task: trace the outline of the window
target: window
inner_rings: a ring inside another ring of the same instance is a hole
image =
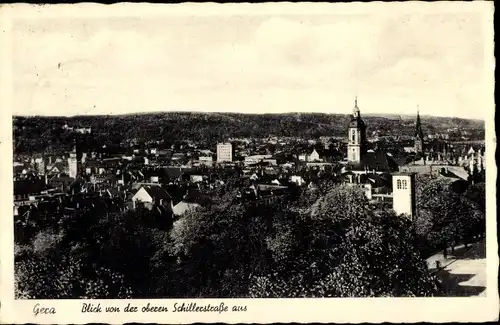
[[[355,130],[352,130],[352,134],[351,139],[352,142],[355,142]]]
[[[401,182],[402,181],[398,179],[397,182],[397,189],[401,189],[402,187]]]
[[[408,181],[404,180],[402,182],[402,189],[407,189],[407,182]]]

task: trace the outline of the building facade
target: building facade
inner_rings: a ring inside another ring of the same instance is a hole
[[[251,156],[246,156],[244,159],[244,164],[246,165],[250,165],[260,163],[267,160],[271,160],[272,156],[273,155],[253,155]]]
[[[393,209],[397,215],[403,214],[409,216],[412,221],[415,216],[416,210],[415,183],[415,173],[396,173],[392,175],[393,193]]]
[[[218,143],[217,146],[217,161],[218,163],[227,162],[232,162],[233,160],[233,147],[231,143]]]

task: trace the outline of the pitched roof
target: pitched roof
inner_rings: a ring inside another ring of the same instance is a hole
[[[376,187],[381,186],[388,185],[390,184],[392,179],[385,174],[380,174],[382,175],[376,174],[364,174],[366,175],[361,175],[361,180],[366,183],[368,182],[372,184],[372,185]]]
[[[113,157],[111,158],[106,158],[101,161],[100,166],[101,167],[116,167],[122,164],[121,163],[122,158],[120,157]]]
[[[183,215],[185,213],[189,210],[191,210],[197,208],[201,206],[200,204],[182,201],[180,202],[174,206],[172,210],[174,215],[179,216]]]
[[[53,185],[55,184],[62,185],[60,184],[69,185],[76,179],[64,174],[54,175],[49,181],[49,184]]]
[[[155,201],[166,200],[170,200],[171,198],[167,191],[160,186],[156,186],[146,185],[141,188],[144,188],[147,192]]]
[[[444,184],[454,191],[459,193],[464,191],[467,185],[467,182],[461,178],[451,177],[440,175],[438,179]]]
[[[58,171],[61,172],[65,170],[66,169],[66,165],[62,162],[57,162],[55,163],[51,166],[50,167],[49,171],[52,172],[54,168],[57,168]]]
[[[165,167],[163,169],[167,177],[173,178],[177,178],[182,175],[186,173],[190,172],[194,169],[191,168],[175,167]]]
[[[394,160],[393,158],[388,155],[384,152],[380,151],[373,152],[368,152],[363,155],[361,163],[352,167],[355,170],[373,170],[385,172],[389,172],[398,170],[399,168],[398,164]]]
[[[458,166],[449,166],[446,168],[447,173],[446,174],[450,175],[452,177],[459,178],[463,180],[467,180],[469,176],[469,175],[465,169],[457,167]]]
[[[322,148],[318,148],[314,149],[318,154],[320,157],[321,158],[328,157],[332,155],[332,152],[330,150]]]
[[[417,156],[419,155],[396,154],[398,155],[393,155],[392,158],[397,164],[397,165],[401,166],[407,164],[411,162],[415,159],[419,157]]]

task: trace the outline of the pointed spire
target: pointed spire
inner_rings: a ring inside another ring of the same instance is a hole
[[[418,138],[423,139],[423,133],[420,116],[419,113],[419,105],[417,105],[417,110],[416,127],[415,136],[420,137]]]
[[[355,101],[354,105],[353,114],[354,117],[358,117],[360,116],[360,112],[357,102],[357,94],[355,97]]]

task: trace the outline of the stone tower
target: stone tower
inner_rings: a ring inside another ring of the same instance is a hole
[[[422,156],[423,156],[424,152],[424,137],[421,122],[418,108],[417,108],[416,129],[415,128],[414,143],[414,149],[416,154]]]
[[[361,117],[359,108],[357,104],[357,99],[356,97],[353,111],[353,115],[349,124],[348,133],[348,145],[347,158],[349,163],[354,164],[358,164],[361,162],[363,154],[366,152],[366,126]]]
[[[392,175],[393,193],[393,209],[396,213],[398,215],[404,214],[409,216],[412,221],[416,214],[416,206],[415,183],[415,173],[396,173]]]
[[[70,154],[68,160],[69,177],[76,178],[78,174],[78,161],[77,157],[76,144],[73,148],[73,150]]]

